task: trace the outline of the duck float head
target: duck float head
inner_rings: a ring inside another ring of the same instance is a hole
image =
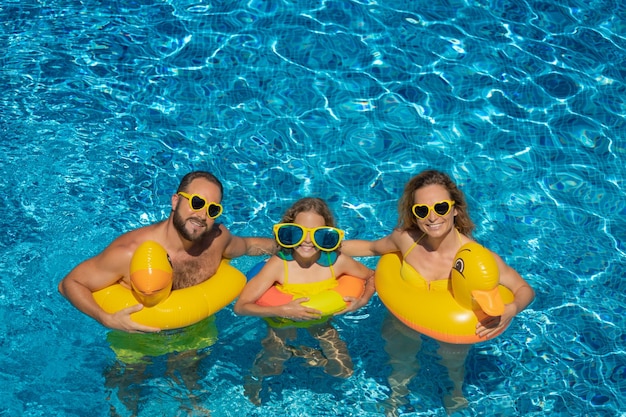
[[[154,241],[144,241],[136,250],[131,260],[130,269],[130,279],[133,294],[138,302],[147,307],[153,307],[169,297],[172,286],[172,268],[169,257],[165,249],[158,243]]]
[[[471,242],[464,245],[458,250],[451,273],[451,282],[454,299],[463,307],[476,312],[481,310],[489,316],[500,316],[504,311],[504,304],[499,289],[499,270],[495,258],[488,249],[475,242]]]

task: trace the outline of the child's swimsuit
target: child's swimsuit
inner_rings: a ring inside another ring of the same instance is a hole
[[[310,295],[317,294],[323,291],[335,288],[337,285],[337,279],[334,272],[333,264],[336,259],[336,253],[334,257],[326,252],[321,254],[320,259],[327,256],[327,259],[323,259],[322,262],[318,261],[318,264],[329,267],[331,272],[331,277],[322,281],[306,283],[289,283],[288,278],[288,261],[294,259],[280,252],[279,255],[283,260],[285,273],[284,274],[284,280],[283,284],[276,284],[276,288],[284,293],[291,294],[296,298],[305,297],[309,297]]]

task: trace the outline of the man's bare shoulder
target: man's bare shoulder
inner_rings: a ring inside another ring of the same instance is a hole
[[[229,241],[232,237],[233,236],[229,229],[224,225],[224,224],[221,223],[217,224],[216,223],[217,235],[216,239],[217,238]]]
[[[160,243],[163,239],[163,224],[162,222],[141,227],[122,234],[113,241],[106,250],[108,251],[119,252],[119,251],[133,253],[140,244],[148,240],[154,240]]]

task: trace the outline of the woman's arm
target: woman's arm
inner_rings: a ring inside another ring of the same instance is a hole
[[[346,255],[354,257],[367,256],[379,256],[383,254],[399,251],[399,239],[401,232],[395,229],[391,234],[380,239],[371,241],[365,240],[347,240],[342,243],[341,252]]]
[[[508,288],[514,294],[514,300],[510,303],[506,305],[503,313],[498,319],[497,317],[477,324],[476,334],[482,337],[486,337],[507,327],[513,318],[527,307],[534,299],[535,293],[531,286],[521,276],[517,271],[509,266],[496,253],[492,253],[497,262],[500,273],[500,284]]]

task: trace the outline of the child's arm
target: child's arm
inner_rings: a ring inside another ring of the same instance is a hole
[[[348,304],[346,308],[337,314],[343,314],[351,311],[355,311],[367,304],[375,292],[374,275],[374,271],[368,268],[361,263],[346,255],[340,254],[338,261],[336,264],[336,273],[338,276],[343,275],[349,275],[366,280],[363,294],[359,298],[351,297],[344,297],[344,299]]]

